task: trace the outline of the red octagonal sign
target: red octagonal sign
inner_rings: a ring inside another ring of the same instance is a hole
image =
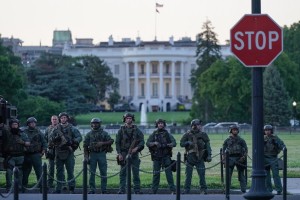
[[[264,67],[270,65],[282,51],[283,47],[283,39],[282,28],[267,15],[265,14],[255,14],[251,15],[246,15],[240,19],[230,31],[231,47],[232,52],[245,66],[250,67]]]

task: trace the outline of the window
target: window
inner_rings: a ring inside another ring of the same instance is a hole
[[[152,73],[154,74],[158,74],[158,68],[157,64],[153,64],[152,67]]]
[[[153,83],[152,86],[152,96],[154,97],[158,97],[158,83]]]
[[[165,72],[166,74],[170,74],[170,65],[168,64],[166,64],[165,68]]]
[[[132,76],[134,75],[134,68],[131,64],[129,67],[129,75]]]
[[[115,75],[119,75],[120,73],[120,66],[119,65],[115,65],[114,68],[114,73]]]
[[[141,96],[144,97],[145,95],[145,84],[143,83],[141,83]]]
[[[132,82],[130,82],[130,96],[134,96],[134,83]]]
[[[143,64],[140,66],[141,72],[141,74],[145,74],[145,68]]]
[[[166,83],[165,88],[166,86],[165,90],[166,88],[166,97],[170,97],[170,87],[169,89],[170,84],[168,83]]]

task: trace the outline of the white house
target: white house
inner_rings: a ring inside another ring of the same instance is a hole
[[[65,45],[62,54],[75,57],[80,56],[91,55],[96,56],[105,61],[110,68],[114,76],[119,79],[120,86],[119,91],[120,95],[132,105],[140,110],[143,103],[149,111],[169,111],[177,108],[178,103],[187,106],[191,103],[193,93],[189,81],[190,77],[190,73],[193,68],[197,67],[195,54],[196,50],[196,42],[186,37],[175,42],[171,36],[169,41],[143,41],[138,37],[135,41],[128,38],[125,38],[118,42],[113,40],[113,36],[110,36],[108,42],[102,42],[98,45],[92,45],[92,39],[76,39],[76,44],[72,45]],[[231,54],[229,46],[222,46],[221,51],[223,58]]]

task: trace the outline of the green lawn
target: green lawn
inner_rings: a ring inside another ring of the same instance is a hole
[[[211,144],[213,152],[213,161],[210,163],[206,163],[206,175],[207,183],[209,188],[222,188],[220,177],[219,153],[223,142],[227,136],[225,132],[224,134],[209,134],[211,140]],[[300,135],[296,133],[291,135],[288,133],[280,133],[279,137],[284,141],[287,147],[288,151],[288,168],[287,173],[288,177],[295,177],[300,178],[300,161],[298,158],[300,151],[299,147]],[[152,180],[152,163],[147,146],[146,148],[142,151],[141,160],[141,169],[144,171],[140,173],[141,177],[142,187],[146,188],[150,187]],[[118,173],[120,169],[116,162],[116,152],[114,152],[107,154],[108,162],[108,176],[112,176],[117,173]],[[75,153],[76,157],[75,176],[82,170],[82,162],[83,158],[82,151],[78,149]],[[252,159],[252,143],[251,134],[247,133],[240,133],[242,137],[246,140],[249,150],[249,155]],[[115,176],[108,179],[108,188],[118,188],[119,180],[119,176]],[[177,144],[177,148],[174,148],[173,155],[174,160],[179,151],[183,156],[184,149]],[[251,176],[251,171],[252,161],[253,160],[249,159],[248,178],[248,187],[250,186]],[[233,179],[233,188],[239,188],[237,178],[237,174],[238,173],[234,172]],[[195,188],[198,186],[198,175],[194,172],[192,183]],[[4,188],[4,183],[5,177],[4,172],[0,172],[0,186]],[[167,187],[167,184],[164,173],[161,176],[161,187]],[[186,166],[182,165],[181,178],[181,185],[183,185],[185,176],[184,171],[185,167]],[[82,187],[82,175],[80,175],[76,181],[77,183],[77,187]],[[33,185],[36,181],[34,175],[32,171],[30,178],[30,184]],[[176,134],[175,135],[176,140],[178,144],[182,135]],[[96,176],[97,184],[98,188],[100,184],[100,178]],[[145,135],[145,141],[148,137],[148,135]],[[115,138],[115,134],[111,137]],[[98,169],[97,172],[99,174]],[[280,173],[282,174],[282,170]],[[175,179],[175,173],[174,176]]]
[[[92,118],[97,117],[101,119],[104,125],[105,124],[122,124],[123,122],[123,118],[124,112],[100,112],[96,113],[92,113],[81,115],[76,116],[76,120],[77,124],[84,125],[89,125],[90,122]],[[148,112],[147,115],[147,122],[150,124],[154,124],[155,119],[161,118],[167,120],[168,125],[169,124],[173,124],[171,123],[175,122],[178,124],[184,123],[182,122],[190,118],[189,113],[190,112]],[[140,123],[141,113],[139,112],[132,112],[135,116],[135,120],[138,125]]]

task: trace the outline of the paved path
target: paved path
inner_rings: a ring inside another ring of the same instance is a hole
[[[226,199],[224,195],[219,194],[201,195],[191,194],[189,195],[181,195],[181,200],[200,200],[198,199],[205,200],[222,200]],[[176,200],[176,195],[170,195],[166,194],[164,195],[160,194],[156,195],[142,194],[144,195],[132,195],[132,200],[158,200],[156,199],[165,200]],[[88,195],[88,200],[126,200],[127,196],[126,195],[108,194],[103,195],[97,194],[91,194],[93,195]],[[83,198],[82,194],[52,194],[48,195],[48,200],[82,200]],[[20,194],[19,199],[22,200],[42,200],[42,195],[40,194]],[[244,199],[243,195],[230,195],[230,200],[240,200]],[[286,200],[298,200],[300,199],[300,195],[288,195]],[[282,200],[284,196],[280,195],[275,195],[273,199],[274,200]],[[8,200],[13,200],[13,195],[9,196]]]

